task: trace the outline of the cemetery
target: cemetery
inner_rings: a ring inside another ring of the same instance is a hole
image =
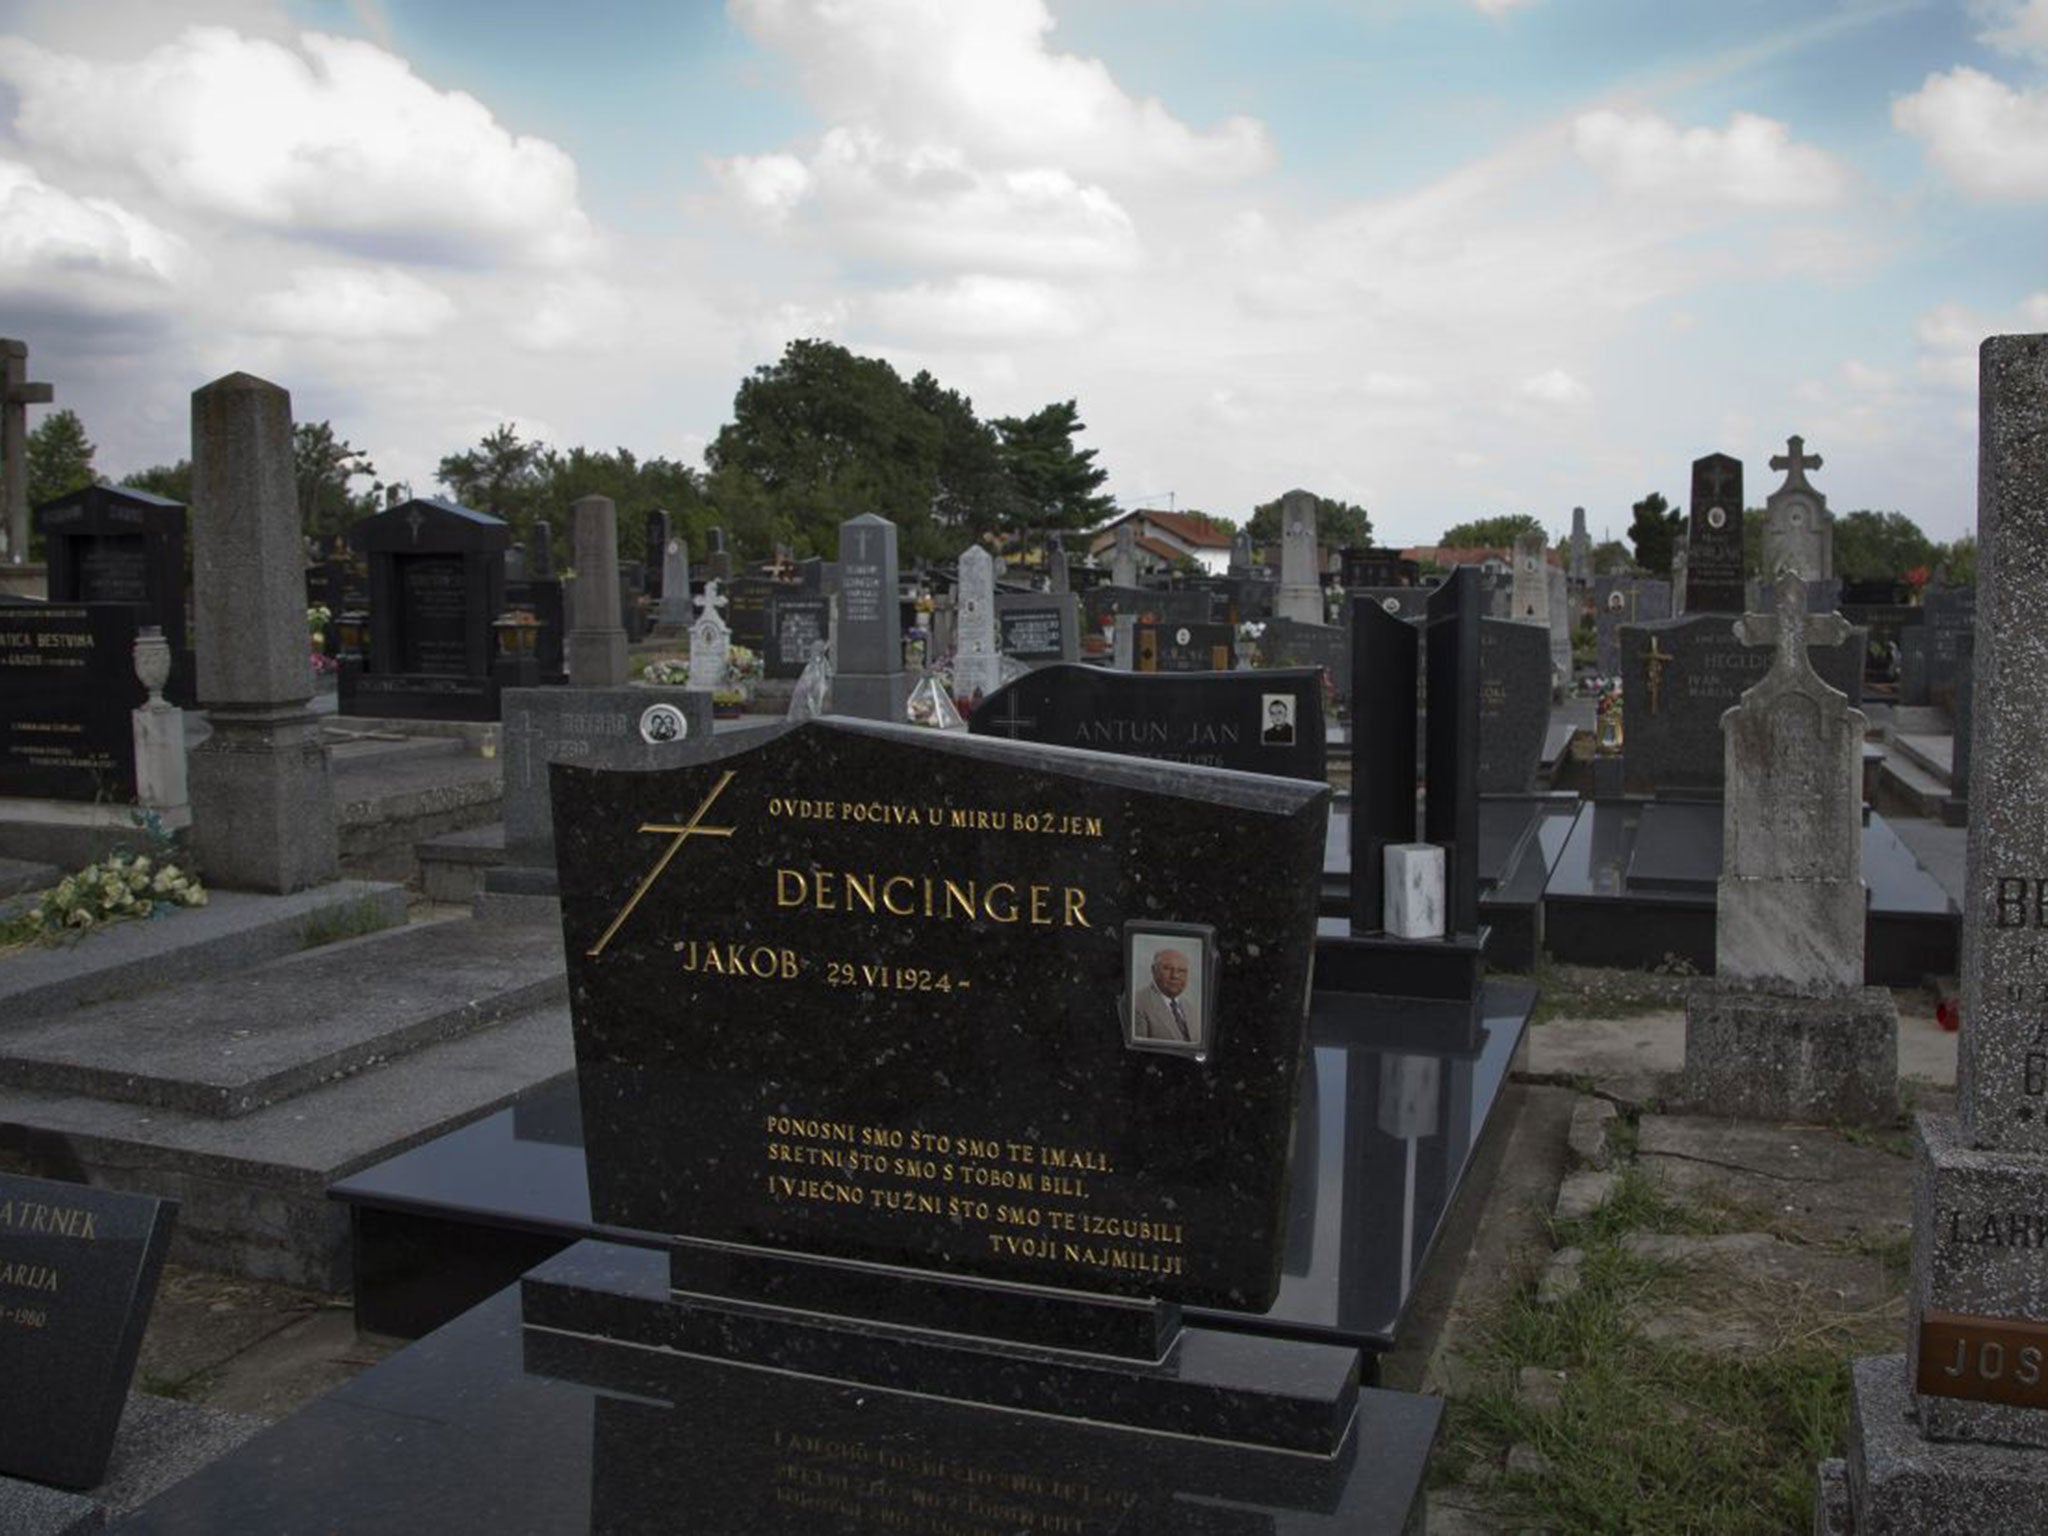
[[[2048,553],[2048,337],[2009,336],[1982,352],[1981,576],[1884,591],[1844,584],[1819,455],[1790,435],[1747,551],[1742,459],[1703,452],[1663,564],[1595,570],[1582,507],[1562,540],[1530,517],[1408,552],[1328,533],[1317,495],[1290,489],[1243,528],[1156,509],[950,536],[869,510],[769,539],[715,507],[577,490],[536,515],[450,477],[446,497],[393,492],[340,527],[304,526],[287,390],[240,372],[193,391],[189,500],[98,482],[20,510],[44,557],[0,602],[0,1375],[0,1530],[749,1530],[1446,1532],[1537,1527],[1521,1500],[1582,1481],[1622,1529],[1629,1487],[1565,1477],[1597,1393],[1796,1358],[1820,1406],[1769,1422],[1773,1470],[1706,1464],[1755,1518],[1641,1529],[2036,1530],[2048,1483],[2040,1197],[2048,1135],[2033,931],[2048,923],[2036,575]],[[1614,1453],[1707,1506],[1685,1435],[1615,1411]]]

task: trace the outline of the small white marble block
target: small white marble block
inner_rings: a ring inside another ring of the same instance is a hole
[[[1444,936],[1446,872],[1445,851],[1440,845],[1418,844],[1388,845],[1384,851],[1384,928],[1389,935],[1406,938],[1438,938]]]

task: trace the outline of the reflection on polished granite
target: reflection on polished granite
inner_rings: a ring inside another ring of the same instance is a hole
[[[1477,1027],[1434,1047],[1409,1037],[1397,1051],[1364,1039],[1316,1038],[1296,1115],[1292,1190],[1280,1296],[1263,1315],[1188,1307],[1187,1316],[1219,1327],[1349,1343],[1377,1351],[1392,1347],[1414,1284],[1450,1211],[1506,1079],[1536,994],[1525,984],[1487,982]],[[591,1221],[573,1077],[524,1102],[356,1174],[330,1191],[353,1206],[357,1230],[357,1304],[368,1325],[396,1294],[383,1323],[410,1318],[414,1333],[439,1324],[570,1240],[593,1236],[655,1248],[657,1236],[596,1227]],[[472,1247],[486,1256],[464,1262]]]

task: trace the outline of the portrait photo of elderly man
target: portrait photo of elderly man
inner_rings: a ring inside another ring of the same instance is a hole
[[[1208,959],[1211,950],[1205,932],[1134,932],[1127,937],[1127,997],[1128,1041],[1133,1047],[1175,1049],[1191,1053],[1202,1051],[1207,1043]]]

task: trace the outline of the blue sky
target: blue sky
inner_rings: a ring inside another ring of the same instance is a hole
[[[1985,333],[2048,329],[2048,0],[1924,0],[1652,6],[1633,0],[763,0],[563,6],[552,0],[0,0],[0,312],[117,474],[184,455],[189,391],[237,367],[274,379],[397,478],[430,492],[434,463],[507,420],[540,440],[697,459],[745,375],[799,336],[824,336],[966,392],[986,418],[1075,397],[1119,502],[1201,508],[1234,519],[1295,484],[1365,504],[1388,542],[1421,543],[1469,516],[1528,511],[1561,533],[1580,504],[1596,532],[1622,533],[1641,494],[1683,495],[1691,458],[1720,450],[1744,459],[1752,504],[1777,483],[1766,462],[1796,432],[1827,461],[1813,479],[1836,509],[1901,509],[1942,540],[1974,525],[1975,346]]]

